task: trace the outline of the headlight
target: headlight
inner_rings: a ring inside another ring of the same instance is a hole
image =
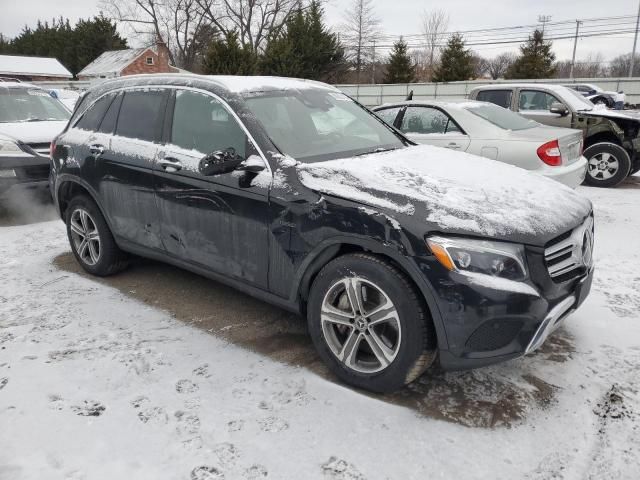
[[[25,154],[14,141],[0,139],[0,155],[6,155]]]
[[[446,268],[451,271],[476,273],[518,281],[524,280],[527,276],[527,270],[525,265],[524,246],[504,242],[433,236],[426,239],[427,244],[438,261]]]

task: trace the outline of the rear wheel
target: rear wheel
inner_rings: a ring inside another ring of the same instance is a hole
[[[386,392],[396,390],[416,379],[434,360],[436,352],[435,332],[424,301],[406,275],[388,262],[376,256],[365,254],[351,254],[337,258],[324,267],[313,282],[308,307],[309,330],[315,346],[323,360],[340,379],[353,386],[377,392]]]
[[[66,210],[66,221],[68,237],[73,254],[85,271],[98,276],[105,276],[113,274],[127,267],[127,257],[117,246],[109,228],[100,210],[92,199],[82,195],[72,199]]]
[[[613,143],[599,143],[589,147],[584,151],[584,155],[587,159],[588,163],[585,181],[588,185],[600,187],[611,187],[616,186],[622,182],[629,174],[631,167],[631,160],[629,155],[625,149],[618,145]]]

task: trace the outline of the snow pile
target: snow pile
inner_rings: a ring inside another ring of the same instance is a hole
[[[553,233],[579,223],[592,210],[590,201],[557,182],[530,173],[522,169],[483,158],[431,146],[425,145],[365,156],[297,166],[301,181],[311,189],[409,215],[426,213],[425,220],[444,230],[461,230],[486,235],[504,235],[514,233],[527,233],[534,234]]]

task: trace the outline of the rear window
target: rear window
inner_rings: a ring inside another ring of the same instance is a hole
[[[48,92],[41,89],[33,88],[0,88],[0,123],[19,122],[56,121],[65,121],[70,118],[71,114],[59,101],[51,97]]]
[[[512,94],[512,90],[481,90],[477,95],[476,100],[486,102],[492,103],[499,106],[504,108],[509,109],[511,105]]]
[[[539,125],[537,122],[525,118],[511,111],[492,104],[487,104],[483,105],[480,104],[476,105],[463,107],[468,111],[476,116],[480,117],[498,127],[505,130],[523,130],[533,128]]]
[[[157,141],[160,137],[160,125],[162,124],[165,93],[162,89],[152,90],[127,91],[124,96],[120,109],[116,131],[117,135],[137,139],[149,141]]]

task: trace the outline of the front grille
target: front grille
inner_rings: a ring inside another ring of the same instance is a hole
[[[45,156],[49,156],[50,152],[50,143],[31,143],[27,144],[31,149],[40,155]]]
[[[589,217],[583,224],[575,229],[560,236],[550,242],[545,249],[545,263],[550,276],[554,281],[564,281],[582,273],[591,266],[592,260],[594,222],[593,217]]]

